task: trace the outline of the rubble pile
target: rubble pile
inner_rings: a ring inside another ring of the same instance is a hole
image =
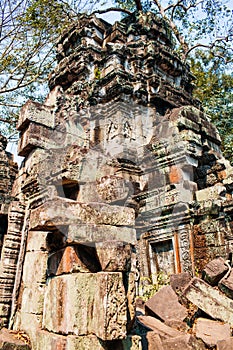
[[[171,281],[170,285],[162,287],[157,293],[144,303],[138,303],[137,312],[137,326],[143,337],[143,349],[147,350],[202,350],[206,349],[227,350],[233,350],[233,337],[232,333],[233,325],[233,286],[232,279],[233,269],[230,262],[218,257],[207,264],[202,272],[202,278],[196,277],[192,278],[185,273],[171,275]]]

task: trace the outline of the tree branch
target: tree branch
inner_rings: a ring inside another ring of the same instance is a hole
[[[113,7],[108,8],[103,10],[97,10],[92,13],[95,14],[101,14],[113,11],[118,12],[123,12],[129,15],[130,15],[134,14],[130,11],[126,9]]]

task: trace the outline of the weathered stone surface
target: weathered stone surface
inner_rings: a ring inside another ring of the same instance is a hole
[[[213,286],[216,285],[217,285],[221,278],[223,278],[226,273],[227,273],[229,269],[227,265],[225,264],[225,260],[222,258],[220,257],[213,260],[206,265],[202,273],[202,278],[208,283]]]
[[[137,318],[139,322],[148,328],[152,330],[160,336],[162,340],[170,337],[174,337],[181,336],[183,332],[179,332],[179,331],[167,326],[162,322],[155,318],[150,316],[138,316]]]
[[[188,324],[184,321],[182,321],[175,319],[170,319],[169,321],[169,319],[165,321],[165,324],[170,327],[179,330],[177,331],[186,332],[189,330]]]
[[[51,114],[52,110],[51,107],[43,105],[37,102],[29,100],[23,107],[20,112],[17,127],[18,130],[23,130],[27,127],[30,122],[35,122],[51,128],[53,128],[55,125],[53,116]]]
[[[209,346],[215,346],[217,343],[219,341],[230,338],[231,334],[231,329],[229,324],[225,324],[215,321],[202,318],[198,318],[196,323],[195,325],[195,329],[196,337],[201,339]]]
[[[145,303],[145,311],[146,315],[155,315],[163,321],[170,320],[168,319],[174,320],[176,319],[182,321],[187,317],[187,312],[186,308],[179,303],[177,294],[174,291],[171,286],[164,286],[151,298]]]
[[[35,252],[36,251],[46,251],[47,249],[47,245],[46,240],[47,232],[43,231],[29,231],[28,234],[27,245],[26,250]]]
[[[217,320],[221,320],[227,323],[229,323],[232,327],[233,323],[233,316],[232,301],[223,294],[218,291],[199,278],[193,278],[190,283],[186,288],[183,293],[184,296],[194,304],[206,313]]]
[[[38,315],[42,315],[43,311],[44,300],[45,290],[45,286],[44,284],[36,283],[36,282],[29,287],[27,286],[24,287],[22,293],[22,297],[21,312],[26,313]]]
[[[25,256],[25,262],[23,272],[23,276],[22,280],[25,286],[32,286],[32,280],[33,280],[35,284],[44,283],[46,282],[46,272],[47,266],[48,252],[44,251],[39,251],[35,252],[27,252]]]
[[[54,277],[49,280],[45,298],[43,321],[44,327],[49,331],[66,334],[73,333],[77,335],[87,335],[94,334],[104,340],[122,339],[126,337],[127,314],[127,310],[124,286],[121,273],[102,273],[92,274],[75,273],[68,275]]]
[[[49,350],[57,349],[62,350],[73,350],[74,348],[72,342],[70,346],[71,347],[67,347],[68,337],[57,334],[53,334],[53,333],[42,330],[40,330],[34,335],[35,341],[33,341],[33,350],[40,350],[44,349]]]
[[[131,267],[131,261],[132,249],[130,245],[128,244],[124,244],[123,242],[107,241],[105,242],[96,243],[96,251],[98,256],[102,271],[129,271]]]
[[[222,185],[216,184],[218,185],[201,190],[197,191],[196,193],[196,197],[199,202],[211,200],[211,201],[221,199],[226,191],[226,188]]]
[[[205,347],[203,343],[199,341],[196,340],[195,337],[189,334],[183,334],[183,335],[173,338],[171,338],[163,340],[162,345],[163,345],[163,349],[168,350],[205,350]]]
[[[170,284],[172,288],[175,292],[182,292],[183,290],[191,280],[191,276],[189,272],[185,272],[177,274],[172,274],[170,277]]]
[[[120,241],[135,244],[136,242],[136,230],[130,227],[120,226],[105,225],[89,224],[84,225],[82,224],[78,224],[76,225],[70,225],[68,230],[67,243],[71,244],[74,243],[81,243],[86,244],[84,243],[99,242],[106,242],[106,238],[110,241]]]
[[[30,346],[23,341],[18,338],[17,335],[4,328],[0,330],[0,349],[3,350],[30,350],[31,348]]]
[[[233,299],[233,271],[232,269],[228,277],[221,280],[218,285],[222,292],[230,298]]]
[[[217,344],[217,350],[229,350],[233,349],[233,337],[230,337],[230,338],[218,341]]]
[[[148,350],[164,350],[161,339],[158,333],[151,331],[147,333],[146,337],[148,344]]]
[[[113,206],[104,204],[94,203],[86,204],[88,203],[80,203],[67,199],[58,197],[48,201],[36,209],[32,210],[30,221],[30,228],[34,230],[46,229],[47,230],[64,225],[84,223],[103,224],[117,226],[115,225],[124,226],[130,226],[134,225],[135,215],[134,210],[130,208]]]

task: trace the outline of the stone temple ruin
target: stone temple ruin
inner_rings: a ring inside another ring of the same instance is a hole
[[[173,52],[171,36],[165,25],[152,14],[138,14],[111,25],[93,16],[82,15],[73,27],[64,32],[57,45],[57,66],[49,77],[50,92],[44,104],[28,101],[22,108],[18,124],[20,135],[18,154],[25,157],[19,171],[5,148],[5,138],[0,138],[1,210],[0,313],[2,326],[28,333],[34,350],[113,349],[141,350],[140,336],[131,333],[135,315],[135,298],[138,293],[139,276],[152,276],[161,271],[167,274],[186,272],[192,274],[216,256],[227,258],[232,251],[233,239],[233,170],[221,154],[219,134],[192,95],[194,78],[185,64]]]

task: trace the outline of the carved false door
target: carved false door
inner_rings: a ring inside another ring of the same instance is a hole
[[[153,279],[153,275],[162,272],[168,275],[175,273],[175,256],[173,243],[172,239],[167,239],[169,240],[166,240],[150,244],[150,266],[152,275],[152,279]]]

